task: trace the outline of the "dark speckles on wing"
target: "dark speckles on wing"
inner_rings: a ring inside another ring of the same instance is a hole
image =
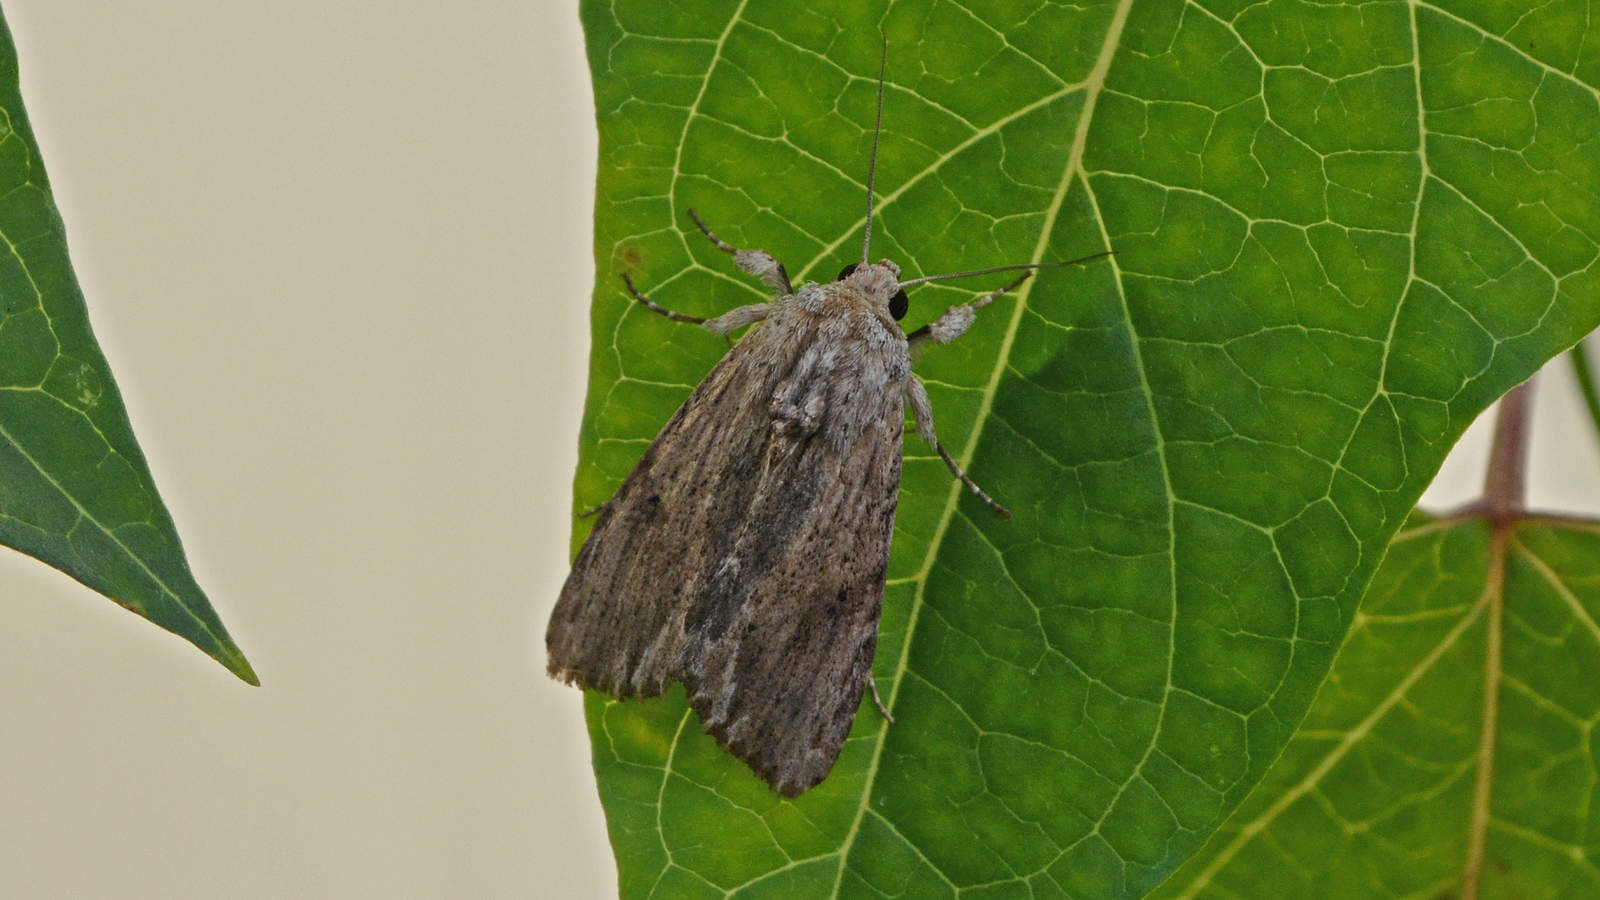
[[[552,675],[622,696],[658,694],[668,681],[683,681],[706,730],[782,793],[795,795],[823,779],[836,758],[859,705],[874,651],[899,478],[903,423],[902,390],[910,368],[903,334],[880,316],[833,294],[782,306],[731,350],[671,419],[616,494],[578,555],[546,635]]]

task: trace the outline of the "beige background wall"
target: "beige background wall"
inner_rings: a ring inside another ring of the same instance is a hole
[[[615,878],[588,763],[578,693],[543,676],[542,625],[566,569],[571,479],[586,357],[595,143],[592,103],[575,4],[520,0],[442,4],[308,0],[244,3],[209,0],[0,0],[20,51],[25,99],[45,156],[96,329],[197,576],[264,681],[251,690],[194,650],[40,564],[0,550],[0,895],[12,897],[600,897],[615,894]]]
[[[42,565],[0,549],[0,895],[24,897],[606,897],[616,892],[576,694],[545,679],[539,635],[565,570],[571,473],[587,343],[594,138],[590,93],[574,4],[521,0],[421,5],[360,0],[217,3],[212,0],[0,0],[20,50],[25,97],[46,158],[94,323],[198,577],[264,679],[249,689],[193,650]],[[1562,373],[1541,392],[1533,494],[1546,506],[1594,510],[1600,487],[1593,436],[1548,437],[1578,413]],[[1450,464],[1437,504],[1470,496],[1484,453],[1481,429]]]

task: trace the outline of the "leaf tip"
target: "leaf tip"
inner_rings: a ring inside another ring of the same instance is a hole
[[[254,687],[259,687],[261,683],[253,668],[238,647],[229,641],[219,654],[214,657],[230,671],[243,681]]]

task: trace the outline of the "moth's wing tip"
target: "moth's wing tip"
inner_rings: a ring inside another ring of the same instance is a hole
[[[592,690],[608,694],[618,699],[659,696],[665,692],[666,682],[643,682],[635,683],[606,674],[587,671],[551,660],[547,665],[547,674],[552,678],[565,684],[574,685],[584,690]]]
[[[585,674],[552,660],[547,663],[546,669],[548,677],[569,685],[576,684],[580,687],[587,687]]]
[[[773,783],[769,780],[769,784],[782,796],[787,799],[795,799],[811,787],[815,786],[815,782],[811,784],[783,783]]]
[[[593,689],[613,693],[602,683],[605,679],[596,678],[587,673],[552,660],[547,663],[546,671],[550,678],[567,685],[572,685],[584,690]]]
[[[832,768],[832,762],[818,770],[815,766],[786,767],[781,765],[755,745],[730,738],[726,721],[714,718],[714,711],[707,697],[692,684],[690,678],[683,678],[689,697],[689,701],[704,729],[723,749],[741,761],[776,792],[785,798],[793,799],[820,783]],[[621,699],[658,696],[665,692],[666,683],[631,685],[605,675],[589,672],[551,660],[547,664],[547,674],[555,680],[587,690],[599,691]]]
[[[787,799],[794,799],[822,782],[831,770],[832,763],[820,770],[803,766],[798,771],[780,772],[775,769],[756,772],[776,792]],[[755,765],[751,759],[741,756],[748,764]]]
[[[774,791],[787,799],[795,798],[823,781],[831,770],[837,757],[837,752],[822,766],[815,765],[815,760],[809,758],[786,764],[763,750],[764,746],[731,737],[729,733],[729,722],[722,718],[716,718],[710,699],[686,678],[690,704],[699,718],[704,731],[714,739],[721,748],[742,762]]]

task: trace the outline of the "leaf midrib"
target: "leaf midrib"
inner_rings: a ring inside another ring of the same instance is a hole
[[[0,424],[0,436],[44,478],[77,512],[81,519],[101,531],[180,609],[206,634],[216,641],[219,647],[226,647],[227,643],[216,634],[205,621],[194,613],[176,592],[118,537],[115,531],[103,524],[42,466],[4,426]]]
[[[1073,181],[1080,177],[1083,156],[1094,111],[1133,0],[1120,0],[1093,68],[1081,86],[1086,94],[1066,165],[1042,224],[1033,259],[1040,259],[1047,248],[1058,217]],[[916,585],[902,643],[890,687],[888,706],[893,708],[906,674],[912,642],[925,600],[926,585],[955,512],[964,486],[953,479],[922,564],[914,579]],[[963,468],[969,465],[989,418],[1000,381],[1009,366],[1010,355],[1025,312],[1032,282],[1026,283],[1019,292],[988,382],[983,389],[975,423],[957,457]],[[881,722],[854,819],[838,851],[838,868],[830,896],[838,896],[852,848],[869,805],[886,742],[887,722]],[[885,199],[884,206],[979,136],[973,136]],[[1026,108],[1030,111],[1077,88],[1070,87]],[[831,253],[844,239],[843,235],[819,257]],[[998,129],[1004,122],[998,122],[992,127]]]

